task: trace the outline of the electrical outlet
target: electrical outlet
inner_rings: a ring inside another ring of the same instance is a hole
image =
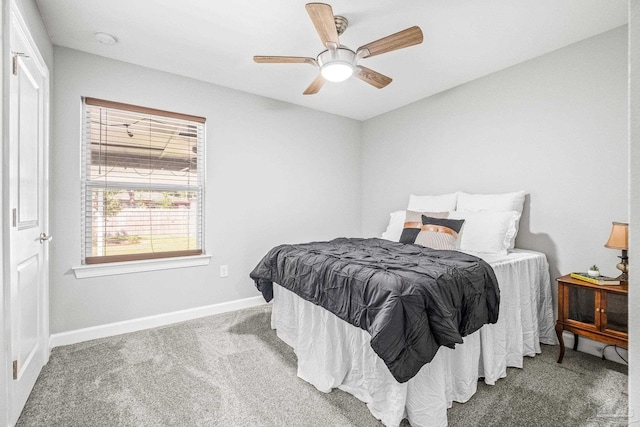
[[[225,278],[223,277],[228,277],[228,265],[221,265],[220,268],[220,277]]]

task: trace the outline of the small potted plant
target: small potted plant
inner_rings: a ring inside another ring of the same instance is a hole
[[[596,277],[600,276],[600,274],[598,266],[594,264],[590,268],[589,266],[588,275],[592,277]]]

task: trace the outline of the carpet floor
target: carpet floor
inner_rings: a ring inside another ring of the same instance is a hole
[[[56,348],[52,352],[18,421],[17,426],[299,426],[381,426],[361,401],[339,390],[324,394],[296,376],[296,356],[291,348],[279,340],[270,328],[271,305],[264,305],[163,327]],[[557,346],[543,346],[543,353],[534,358],[526,358],[524,369],[508,369],[508,376],[492,387],[480,382],[476,395],[466,404],[454,404],[448,413],[449,426],[626,426],[627,400],[627,368],[622,365],[568,349],[562,364],[556,364]],[[402,427],[410,425],[405,419]]]

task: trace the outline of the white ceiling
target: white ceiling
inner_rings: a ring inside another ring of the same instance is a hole
[[[340,38],[342,43],[352,49],[414,25],[421,26],[425,41],[419,45],[362,60],[362,64],[394,79],[387,88],[377,89],[355,78],[342,83],[327,83],[317,95],[301,95],[317,74],[317,69],[307,64],[255,64],[252,55],[316,56],[323,47],[304,7],[306,2],[286,0],[230,0],[225,2],[200,0],[36,0],[51,39],[54,44],[173,73],[359,120],[367,119],[461,84],[628,23],[627,0],[406,0],[402,1],[364,0],[331,0],[334,14],[346,16],[350,26]],[[114,45],[101,45],[94,39],[94,32],[104,32],[114,35],[119,42]]]

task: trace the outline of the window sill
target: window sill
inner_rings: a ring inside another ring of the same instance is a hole
[[[169,269],[202,266],[210,264],[211,255],[204,255],[157,259],[99,264],[85,265],[71,267],[77,279],[115,275]]]

